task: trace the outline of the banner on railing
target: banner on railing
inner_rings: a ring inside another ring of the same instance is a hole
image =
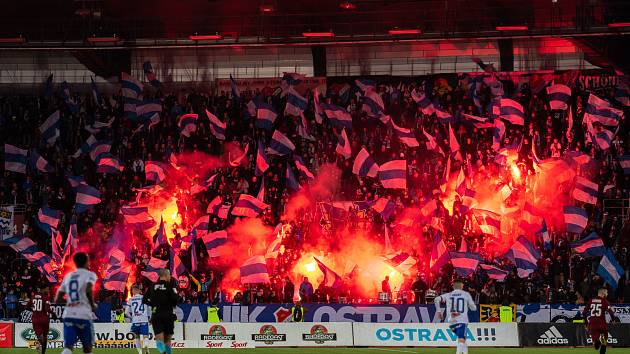
[[[14,206],[10,205],[6,206],[0,206],[0,240],[3,240],[12,236],[15,235],[14,228]]]
[[[568,347],[579,346],[592,346],[592,341],[584,324],[564,323],[519,323],[519,333],[521,345],[526,346],[564,346]],[[609,335],[607,341],[609,345],[623,347],[630,346],[630,325],[626,324],[609,324]]]
[[[530,323],[569,323],[576,319],[582,319],[581,313],[584,311],[584,305],[564,304],[539,304],[525,304],[516,306],[516,321]],[[630,323],[630,304],[613,304],[611,307],[616,316],[620,319],[621,323]]]

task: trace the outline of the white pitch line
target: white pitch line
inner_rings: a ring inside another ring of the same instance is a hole
[[[409,353],[416,353],[415,351],[396,349],[377,348],[365,348],[367,349],[374,350],[387,351],[392,352]]]

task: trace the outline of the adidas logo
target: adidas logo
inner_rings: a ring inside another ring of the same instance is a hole
[[[568,339],[564,338],[560,332],[559,332],[555,326],[551,326],[546,332],[541,335],[537,341],[538,344],[554,345],[557,344],[568,344]]]

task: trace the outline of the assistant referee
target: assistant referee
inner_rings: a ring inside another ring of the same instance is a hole
[[[176,320],[176,316],[174,313],[174,309],[177,303],[177,290],[171,281],[170,271],[167,269],[160,269],[158,282],[148,289],[143,298],[143,302],[151,307],[153,311],[151,321],[155,335],[157,350],[162,354],[171,354],[172,350],[171,343],[172,337],[174,333],[174,324]]]

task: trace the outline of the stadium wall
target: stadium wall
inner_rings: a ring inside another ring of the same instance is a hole
[[[286,323],[185,323],[177,322],[173,339],[175,348],[241,348],[264,347],[341,347],[364,346],[391,347],[439,347],[454,346],[457,340],[456,336],[450,329],[448,323],[410,323],[406,324],[384,323],[314,322]],[[583,324],[565,323],[554,324],[534,323],[513,323],[473,323],[468,326],[466,333],[467,343],[472,347],[584,347],[592,344]],[[134,338],[130,330],[131,324],[95,324],[94,328],[95,348],[134,348]],[[30,324],[4,323],[0,325],[0,347],[8,348],[13,347],[19,348],[32,347],[36,338]],[[610,324],[608,344],[614,347],[630,347],[630,324]],[[53,322],[48,335],[48,348],[59,348],[63,347],[63,324]],[[149,335],[149,347],[155,348],[152,331]]]

